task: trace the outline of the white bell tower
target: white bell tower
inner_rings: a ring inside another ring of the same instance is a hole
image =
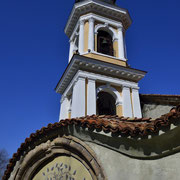
[[[127,63],[125,40],[125,32],[131,24],[131,19],[127,10],[119,7],[115,4],[115,0],[76,0],[65,28],[65,32],[69,39],[70,44],[69,55],[69,63],[56,88],[56,92],[62,94],[61,101],[60,119],[80,117],[93,114],[100,115],[116,115],[121,116],[142,118],[139,96],[139,92],[138,81],[142,79],[145,76],[146,72],[130,68]]]

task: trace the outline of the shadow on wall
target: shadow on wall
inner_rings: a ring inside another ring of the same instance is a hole
[[[171,125],[165,127],[161,127],[156,133],[150,133],[146,136],[127,137],[122,134],[118,133],[111,133],[106,134],[102,132],[103,131],[98,132],[93,129],[82,128],[78,126],[70,125],[68,132],[66,128],[65,133],[68,136],[70,132],[70,134],[84,141],[86,141],[94,143],[116,151],[130,157],[138,159],[151,159],[149,160],[158,159],[175,153],[180,152],[180,130],[179,121],[178,123],[174,121]]]

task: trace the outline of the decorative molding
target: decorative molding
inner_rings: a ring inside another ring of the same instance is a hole
[[[78,36],[77,32],[79,27],[79,22],[80,20],[89,21],[89,19],[93,18],[95,22],[96,21],[97,21],[99,22],[108,24],[110,26],[119,27],[123,26],[121,22],[118,22],[108,18],[106,18],[102,16],[92,13],[88,13],[88,14],[81,16],[78,20],[75,27],[74,28],[74,29],[70,38],[71,39],[73,39],[77,34]]]
[[[119,26],[117,27],[118,31],[120,31],[124,32],[126,30],[122,27],[124,26]]]
[[[78,80],[85,81],[85,78],[87,77],[85,77],[81,76],[77,77],[76,83]]]
[[[91,17],[87,20],[90,22],[94,23],[95,19],[92,17]]]
[[[13,178],[15,180],[33,179],[33,178],[38,172],[38,168],[43,165],[44,162],[51,162],[53,157],[58,157],[62,156],[73,157],[79,161],[88,170],[94,180],[98,177],[101,179],[106,179],[104,175],[103,169],[98,161],[94,152],[90,147],[80,140],[74,137],[70,136],[64,136],[62,137],[57,137],[50,141],[50,140],[47,141],[43,143],[39,140],[38,145],[36,143],[35,149],[30,149],[33,147],[29,147],[28,152],[24,152],[24,154],[22,158],[21,156],[21,161],[19,166],[16,170],[16,173],[14,172],[11,173],[16,174]]]
[[[80,19],[82,19],[86,21],[87,20],[91,18],[95,19],[94,20],[104,24],[108,24],[108,26],[119,27],[123,27],[122,23],[109,18],[107,18],[103,16],[92,13],[87,13],[89,14],[86,14],[80,17]]]
[[[77,55],[74,55],[69,65],[61,79],[56,88],[56,92],[59,93],[64,94],[62,93],[68,94],[72,86],[72,85],[76,79],[79,74],[79,69],[82,69],[82,73],[84,68],[85,68],[85,72],[84,76],[88,78],[91,73],[88,71],[93,71],[97,73],[93,73],[93,79],[94,78],[108,82],[112,82],[111,81],[115,84],[129,85],[131,87],[138,87],[138,86],[137,82],[145,76],[146,72],[141,71],[134,69],[124,67],[116,65],[104,63],[103,62]],[[110,77],[113,76],[113,75],[117,77],[118,78]],[[103,73],[105,74],[103,75],[99,75]],[[123,79],[128,79],[126,80],[121,80]],[[111,76],[109,76],[110,74],[111,72]],[[88,64],[88,66],[85,65]]]
[[[128,85],[122,85],[122,88],[125,89],[129,89],[131,87]]]
[[[91,78],[87,77],[87,78],[89,82],[93,82],[96,81],[96,78]]]
[[[69,91],[73,88],[74,84],[76,83],[78,78],[82,78],[95,79],[97,82],[97,80],[112,84],[118,86],[120,86],[129,88],[131,87],[138,88],[138,84],[136,83],[124,80],[122,80],[120,79],[107,76],[98,74],[88,72],[79,70],[71,81],[63,94],[63,95],[67,95]]]
[[[102,53],[100,53],[96,51],[92,51],[91,53],[99,55],[106,57],[113,58],[111,59],[119,60],[126,61],[126,59],[121,59],[114,56],[107,55]],[[81,55],[85,55],[89,53],[90,52],[86,52]]]
[[[137,91],[139,91],[140,87],[132,87],[132,90]]]
[[[117,6],[112,6],[101,1],[95,0],[86,0],[88,1],[83,1],[75,4],[72,10],[69,18],[65,28],[65,32],[69,38],[70,37],[72,36],[73,30],[82,14],[87,14],[90,10],[90,12],[95,11],[95,13],[99,14],[99,11],[101,11],[102,15],[108,15],[108,18],[113,20],[115,18],[121,20],[118,22],[122,22],[122,23],[126,30],[131,25],[132,21],[128,12],[126,9],[123,9]]]
[[[81,19],[79,21],[79,25],[84,25],[85,20]]]

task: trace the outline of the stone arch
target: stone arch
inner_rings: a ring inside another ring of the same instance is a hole
[[[103,86],[99,86],[96,91],[96,95],[100,92],[102,91],[110,93],[115,99],[116,101],[116,106],[121,105],[122,105],[122,98],[117,90],[109,85],[101,85]]]
[[[36,180],[36,175],[40,175],[37,173],[39,173],[43,176],[49,176],[48,174],[55,166],[54,164],[53,168],[49,168],[47,169],[49,170],[44,173],[41,172],[42,169],[47,167],[46,165],[47,165],[57,158],[62,157],[70,157],[74,158],[77,162],[81,163],[83,168],[85,168],[85,169],[92,180],[106,179],[104,175],[103,171],[94,153],[90,148],[90,147],[83,142],[76,138],[71,136],[65,136],[61,137],[57,137],[56,139],[50,140],[37,146],[22,158],[21,157],[20,167],[16,174],[14,178],[14,180],[21,180],[25,179],[30,180]],[[75,175],[75,169],[69,165],[68,166],[70,172],[70,168],[71,169],[74,176],[77,175],[77,171]],[[59,163],[58,166],[62,166]],[[68,167],[63,167],[66,168]],[[70,174],[69,172],[67,173]]]

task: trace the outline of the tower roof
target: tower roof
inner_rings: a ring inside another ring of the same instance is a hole
[[[115,4],[116,2],[116,0],[101,0],[99,1],[105,2],[111,4]],[[75,0],[75,3],[81,2],[86,0]]]

